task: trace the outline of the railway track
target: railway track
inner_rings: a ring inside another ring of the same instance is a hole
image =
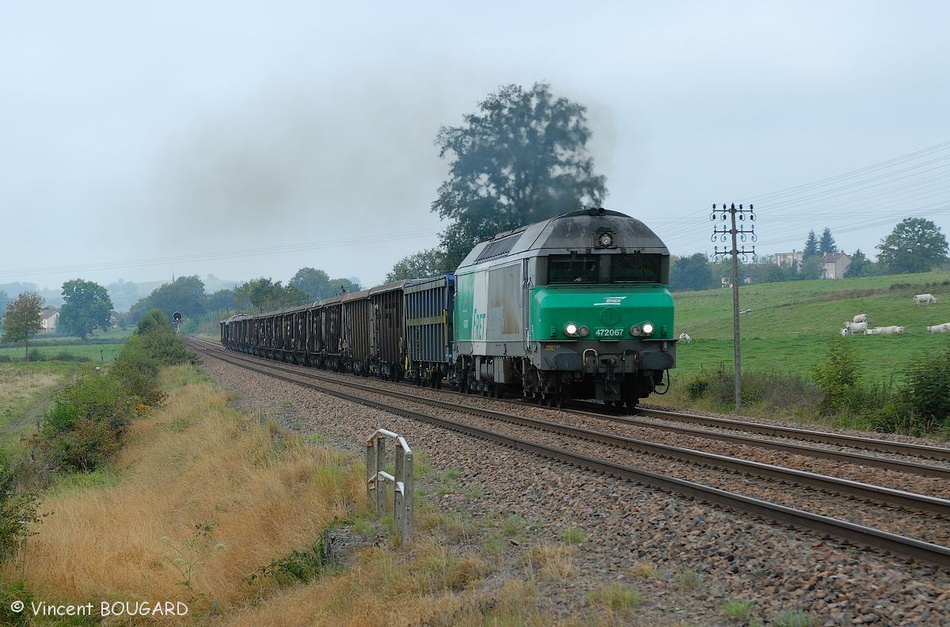
[[[813,488],[826,493],[844,494],[862,501],[887,504],[882,509],[903,508],[900,517],[925,515],[940,521],[943,528],[950,523],[950,501],[938,498],[766,464],[672,446],[479,407],[462,405],[455,399],[451,402],[387,388],[365,385],[350,376],[343,380],[307,369],[257,359],[227,351],[212,343],[192,341],[192,347],[211,356],[269,376],[274,376],[352,401],[550,458],[729,507],[781,522],[834,535],[862,545],[873,546],[944,566],[950,566],[950,550],[945,546],[863,525],[728,491],[721,488],[634,467],[628,463],[630,453],[643,454],[755,477]],[[417,409],[419,404],[445,412],[461,413],[482,421],[482,425],[448,419]],[[598,451],[591,453],[579,451],[578,441],[625,451],[625,457]],[[563,440],[542,442],[525,436],[525,430],[550,434]],[[497,429],[502,422],[524,430],[504,434]],[[390,397],[384,402],[367,398],[365,394]],[[341,390],[343,385],[359,393]]]
[[[778,426],[654,409],[638,408],[637,413],[642,416],[661,420],[645,420],[630,416],[621,416],[609,411],[574,410],[584,415],[631,425],[689,436],[769,449],[848,463],[877,467],[898,472],[950,480],[950,465],[927,463],[919,460],[950,461],[950,449],[927,445],[921,445],[878,439],[837,434],[821,431]],[[870,450],[904,456],[905,459],[868,455],[848,449]],[[840,447],[836,449],[800,444],[801,440]],[[676,423],[683,423],[714,427],[717,431],[705,430]],[[742,435],[734,432],[757,434],[775,438],[782,438],[787,441]]]

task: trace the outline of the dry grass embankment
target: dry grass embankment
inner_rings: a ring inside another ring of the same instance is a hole
[[[190,608],[185,618],[162,616],[104,620],[101,624],[270,626],[335,625],[359,627],[418,624],[477,626],[486,624],[561,625],[591,624],[590,614],[582,609],[576,617],[556,619],[543,608],[535,581],[569,580],[573,577],[572,554],[553,548],[535,550],[509,574],[501,555],[487,547],[505,543],[510,533],[501,528],[489,534],[486,546],[455,547],[442,541],[444,520],[424,504],[417,513],[418,538],[410,549],[395,549],[387,540],[357,553],[347,568],[330,568],[308,583],[260,577],[248,584],[248,576],[299,551],[307,551],[336,518],[349,518],[357,530],[374,537],[373,525],[367,522],[363,464],[331,450],[311,447],[298,438],[229,408],[226,393],[196,378],[190,366],[171,367],[166,379],[192,380],[171,390],[166,406],[133,423],[123,450],[109,469],[60,481],[42,499],[42,511],[49,512],[26,549],[24,569],[9,563],[0,572],[5,581],[22,580],[31,601],[52,604],[99,604],[103,601],[184,601]],[[61,624],[54,618],[38,618],[34,624]],[[100,624],[95,616],[69,625]]]
[[[280,437],[274,429],[250,420],[228,407],[225,393],[205,383],[189,384],[174,390],[166,407],[131,425],[126,446],[104,481],[63,482],[42,498],[42,511],[49,512],[26,550],[23,579],[34,600],[55,603],[180,600],[191,603],[192,621],[199,612],[224,611],[266,596],[275,586],[268,578],[249,586],[243,580],[256,570],[293,551],[311,546],[334,517],[346,515],[364,497],[362,471],[331,451],[310,448],[294,437]],[[8,581],[19,577],[10,565],[2,576]]]

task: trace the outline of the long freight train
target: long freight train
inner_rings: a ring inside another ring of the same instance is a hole
[[[669,370],[675,366],[674,303],[668,288],[670,257],[665,244],[642,222],[619,212],[593,209],[569,213],[498,235],[474,248],[454,273],[432,278],[400,281],[306,305],[258,315],[237,315],[221,322],[221,342],[227,348],[268,358],[394,380],[406,379],[437,386],[446,378],[462,391],[495,396],[516,395],[560,406],[570,399],[592,399],[630,407],[651,393],[666,392]]]

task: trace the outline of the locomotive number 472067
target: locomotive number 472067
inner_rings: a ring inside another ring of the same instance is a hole
[[[594,335],[597,337],[619,337],[623,335],[623,329],[606,329],[602,328],[600,329],[596,329]]]

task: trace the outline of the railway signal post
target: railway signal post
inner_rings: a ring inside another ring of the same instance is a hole
[[[717,204],[712,205],[711,221],[716,221],[718,216],[723,223],[727,220],[727,215],[731,216],[731,227],[727,229],[725,223],[720,227],[714,225],[714,232],[711,238],[713,242],[720,241],[727,242],[727,234],[731,236],[731,249],[727,249],[724,243],[721,251],[717,244],[714,248],[714,258],[731,254],[733,263],[732,274],[733,308],[734,328],[734,381],[736,414],[741,411],[741,366],[740,343],[738,256],[743,255],[743,261],[747,260],[750,253],[755,258],[754,245],[749,251],[744,246],[748,235],[752,243],[757,240],[753,224],[748,230],[743,226],[737,227],[737,214],[739,220],[744,222],[747,215],[750,223],[755,220],[755,216],[752,203],[746,210],[741,203],[737,206],[733,203],[728,206],[723,202],[721,209],[717,209]],[[742,249],[738,247],[738,241],[742,241]]]

